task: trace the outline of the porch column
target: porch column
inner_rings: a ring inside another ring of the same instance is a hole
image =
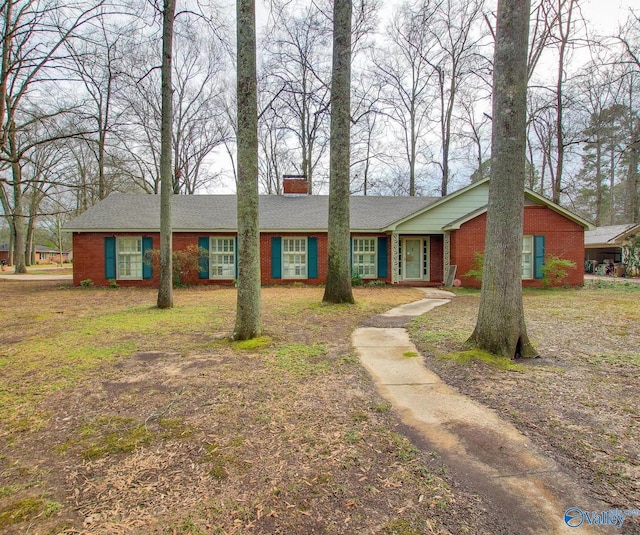
[[[447,275],[449,271],[450,263],[450,231],[445,231],[443,239],[443,264],[444,262],[443,269],[443,279],[446,283]]]
[[[391,280],[392,284],[398,283],[400,281],[399,264],[399,234],[396,232],[392,232],[391,237]]]

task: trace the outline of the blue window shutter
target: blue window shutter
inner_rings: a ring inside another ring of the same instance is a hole
[[[105,251],[105,278],[108,280],[112,279],[116,279],[116,237],[106,237],[104,241]]]
[[[383,237],[378,237],[377,246],[377,274],[378,278],[385,278],[388,276],[387,261],[387,236]]]
[[[282,237],[272,237],[271,242],[271,275],[273,279],[282,279]]]
[[[353,274],[353,249],[354,239],[352,235],[350,238],[350,247],[349,260],[349,264],[350,274]]]
[[[150,250],[151,251],[153,246],[151,237],[142,237],[142,252],[143,264],[142,269],[143,279],[151,279],[153,275],[153,270],[151,262],[152,259]]]
[[[237,279],[238,277],[238,237],[236,236],[234,240],[234,248],[235,268],[235,273],[234,278]]]
[[[199,279],[209,279],[209,236],[198,237],[198,247],[200,251],[199,260]]]
[[[542,267],[544,266],[545,254],[545,236],[539,235],[541,236],[534,236],[534,279],[543,279]]]
[[[318,242],[317,237],[308,237],[308,279],[314,279],[318,278]]]

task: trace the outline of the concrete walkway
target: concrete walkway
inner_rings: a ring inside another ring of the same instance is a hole
[[[362,363],[374,378],[379,391],[391,404],[403,422],[417,432],[416,443],[439,453],[453,477],[494,506],[494,512],[504,516],[506,533],[576,533],[564,523],[564,512],[572,506],[587,511],[604,511],[610,509],[604,505],[585,498],[578,487],[573,484],[571,474],[564,473],[556,463],[541,452],[511,424],[503,420],[492,410],[475,402],[444,383],[437,375],[426,368],[421,359],[406,355],[417,351],[404,328],[397,326],[447,303],[455,296],[451,292],[423,288],[426,295],[422,300],[398,307],[375,318],[375,324],[394,325],[390,327],[360,327],[353,332],[352,341]],[[580,533],[593,533],[584,523],[579,529]]]
[[[0,279],[4,280],[23,281],[72,281],[73,276],[68,274],[18,274],[5,272],[0,274]]]

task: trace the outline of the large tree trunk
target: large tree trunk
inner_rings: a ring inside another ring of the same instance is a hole
[[[238,172],[237,195],[238,241],[239,268],[236,323],[233,334],[234,340],[245,340],[257,337],[261,335],[259,226],[258,167],[257,101],[256,63],[255,0],[237,0],[237,120],[238,124],[237,141],[237,160]]]
[[[175,0],[164,0],[163,23],[161,82],[161,142],[160,167],[161,189],[160,224],[160,277],[157,304],[158,308],[165,309],[173,307],[172,243],[172,197],[173,193],[172,178],[171,148],[173,115],[172,108],[172,53],[173,31],[175,12]]]
[[[480,307],[476,327],[467,344],[503,357],[535,356],[536,352],[530,343],[526,331],[522,295],[521,269],[526,145],[527,50],[530,0],[499,0],[494,68],[493,99],[492,160],[487,220],[486,243]]]
[[[330,182],[328,228],[328,272],[323,301],[333,303],[354,303],[351,285],[350,260],[350,182],[349,178],[350,160],[350,112],[351,58],[351,27],[352,5],[351,0],[334,0],[333,57],[331,100],[330,155]]]
[[[27,273],[26,264],[26,252],[27,238],[26,217],[24,207],[24,203],[22,171],[16,147],[17,142],[14,121],[10,119],[7,131],[12,174],[13,187],[13,213],[12,215],[15,233],[14,255],[15,273],[22,274]]]

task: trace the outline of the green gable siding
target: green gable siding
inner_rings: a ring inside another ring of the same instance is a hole
[[[443,234],[442,228],[452,222],[486,205],[488,201],[489,186],[488,182],[457,195],[453,195],[439,204],[397,225],[394,230],[402,234]]]

